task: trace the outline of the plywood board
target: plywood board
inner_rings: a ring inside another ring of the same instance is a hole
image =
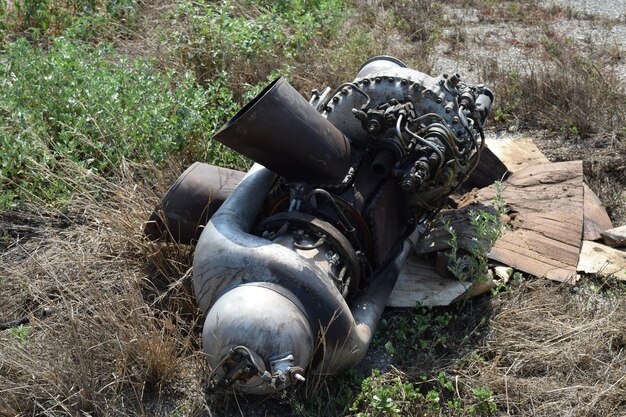
[[[601,233],[612,228],[612,224],[606,210],[597,196],[585,183],[584,186],[584,227],[583,240],[597,240],[601,239]]]
[[[486,143],[487,147],[498,157],[510,172],[514,172],[532,165],[545,164],[550,162],[546,156],[541,152],[530,137],[524,136],[519,138],[509,139],[488,139]]]
[[[389,298],[387,305],[394,307],[415,307],[416,303],[426,306],[446,306],[465,294],[467,290],[471,287],[471,283],[463,283],[457,280],[444,277],[438,274],[435,268],[433,259],[428,257],[421,257],[411,254],[408,258],[400,274],[397,282],[392,293]]]
[[[515,172],[503,183],[505,187],[502,196],[510,210],[510,229],[496,243],[489,254],[489,258],[530,274],[563,282],[575,282],[583,228],[583,174],[581,161],[573,161],[550,164],[532,165]],[[477,191],[476,200],[484,204],[492,200],[495,195],[495,186]]]
[[[626,251],[613,248],[595,242],[587,241],[583,241],[578,267],[579,271],[592,274],[599,274],[605,276],[611,277],[626,281]]]

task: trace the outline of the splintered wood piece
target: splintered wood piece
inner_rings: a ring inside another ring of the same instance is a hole
[[[577,278],[576,272],[583,228],[583,174],[581,161],[573,161],[550,164],[532,165],[515,172],[503,183],[502,197],[510,211],[510,227],[492,248],[488,256],[491,259],[533,275],[558,281],[574,283]],[[495,187],[491,186],[476,192],[476,201],[486,204],[493,199],[496,193]]]
[[[530,137],[522,137],[511,139],[488,139],[486,143],[488,148],[493,152],[511,173],[532,165],[546,164],[550,162],[546,156],[541,152]]]
[[[471,283],[466,283],[453,279],[442,277],[436,270],[432,259],[417,256],[412,253],[408,258],[400,274],[397,282],[392,293],[389,298],[387,305],[393,307],[415,307],[417,303],[426,306],[447,306],[460,297],[471,287]]]
[[[603,205],[595,193],[584,183],[584,227],[583,240],[598,240],[602,237],[601,233],[613,227],[610,219]],[[606,240],[605,243],[609,244]]]
[[[605,244],[610,246],[617,247],[626,247],[626,225],[612,229],[603,231],[601,235]]]
[[[611,277],[622,280],[626,280],[626,251],[613,248],[595,242],[587,241],[583,241],[578,267],[578,271]]]

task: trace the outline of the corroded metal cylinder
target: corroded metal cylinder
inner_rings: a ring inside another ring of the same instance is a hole
[[[197,241],[207,221],[213,215],[243,178],[245,173],[200,162],[196,162],[188,168],[183,173],[169,189],[151,216],[145,227],[144,232],[150,240],[171,239],[179,243],[187,244]]]

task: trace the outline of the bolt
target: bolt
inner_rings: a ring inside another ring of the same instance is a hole
[[[381,78],[380,77],[376,77],[375,79],[375,83],[376,81],[377,83],[381,81]]]
[[[395,82],[395,78],[393,77],[388,77],[388,81],[391,83]]]
[[[334,96],[332,99],[332,101],[336,103],[337,102],[339,101],[339,97],[338,96]]]
[[[402,85],[406,85],[408,82],[408,80],[404,79],[402,79],[401,82]]]
[[[349,91],[347,88],[343,88],[341,91],[342,94],[344,95],[348,95]]]
[[[371,82],[370,81],[369,79],[365,79],[361,81],[363,82],[363,84],[367,85]]]

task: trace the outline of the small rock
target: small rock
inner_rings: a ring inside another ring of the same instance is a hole
[[[601,235],[606,245],[614,247],[626,247],[626,225],[607,230],[601,233]]]

